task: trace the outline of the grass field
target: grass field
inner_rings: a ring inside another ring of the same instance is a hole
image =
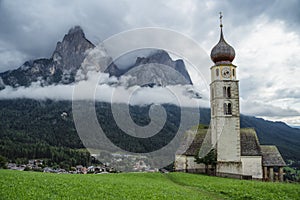
[[[212,177],[201,175],[181,173],[170,173],[166,174],[156,173],[130,173],[110,174],[88,175],[53,174],[33,172],[24,172],[5,170],[0,170],[0,199],[96,199],[190,199],[271,199],[300,199],[300,184],[272,183],[253,181],[246,181],[224,178]]]

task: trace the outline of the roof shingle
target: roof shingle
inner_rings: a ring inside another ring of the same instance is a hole
[[[244,128],[240,130],[240,134],[241,152],[241,156],[261,156],[261,152],[260,145],[258,140],[257,135],[254,129],[252,128]]]
[[[286,166],[286,164],[281,155],[276,146],[268,145],[261,145],[261,149],[262,155],[263,166],[275,166],[279,167],[282,166]]]

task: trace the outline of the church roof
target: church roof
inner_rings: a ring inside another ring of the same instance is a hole
[[[185,137],[177,152],[175,153],[178,155],[194,156],[198,154],[208,130],[209,129],[198,128],[197,133],[195,133],[195,129],[196,127],[193,128],[193,129],[186,132]],[[188,148],[187,149],[188,144],[190,144]],[[188,149],[185,151],[183,150]],[[191,141],[192,139],[192,143]]]
[[[262,158],[263,166],[286,166],[286,164],[281,155],[276,146],[270,145],[261,145]]]
[[[255,130],[252,128],[244,128],[240,130],[240,134],[241,152],[241,156],[260,156],[261,154],[261,150],[260,146]]]
[[[211,52],[211,58],[214,63],[229,62],[231,63],[234,59],[235,57],[235,53],[234,48],[227,43],[224,38],[222,28],[221,30],[220,39],[217,45],[213,47],[213,48]]]
[[[223,29],[222,31],[223,26],[222,21],[222,15],[220,12],[220,38],[219,42],[215,45],[211,51],[211,57],[212,61],[216,64],[223,63],[230,63],[234,60],[235,56],[235,52],[234,48],[227,43],[224,38],[223,33]]]
[[[242,128],[240,131],[241,156],[262,156],[262,162],[263,166],[287,166],[276,146],[268,145],[260,145],[256,132],[253,128]],[[194,127],[194,128],[186,132],[183,142],[180,146],[176,153],[176,155],[194,156],[199,154],[200,149],[206,137],[206,134],[210,134],[209,129]],[[197,133],[195,133],[195,128],[198,128]]]

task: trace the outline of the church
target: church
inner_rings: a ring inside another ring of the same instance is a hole
[[[237,76],[237,66],[232,63],[235,57],[235,49],[227,43],[224,38],[223,32],[222,15],[220,17],[220,37],[219,42],[215,45],[211,51],[211,59],[214,64],[210,69],[211,73],[210,94],[211,116],[211,120],[209,128],[201,134],[197,133],[198,135],[194,137],[193,142],[185,152],[180,151],[180,149],[176,152],[174,165],[175,171],[181,171],[195,173],[204,173],[205,165],[200,163],[195,163],[195,156],[201,157],[205,156],[202,152],[205,145],[210,142],[210,150],[213,149],[216,153],[216,165],[213,174],[217,176],[245,179],[254,179],[270,181],[283,181],[283,168],[286,164],[276,146],[264,145],[260,145],[257,135],[254,129],[250,128],[242,129],[240,127],[239,83]]]

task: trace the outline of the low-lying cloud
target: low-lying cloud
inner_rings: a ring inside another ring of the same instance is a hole
[[[109,77],[109,75],[105,73],[95,73],[90,72],[87,80],[83,80],[70,85],[64,85],[60,84],[56,85],[51,85],[42,87],[39,82],[32,83],[30,87],[22,87],[14,88],[10,86],[6,86],[6,88],[0,91],[0,99],[10,99],[25,98],[41,100],[52,99],[54,100],[93,100],[101,102],[120,103],[124,103],[134,105],[153,104],[159,104],[168,103],[188,107],[201,106],[208,107],[208,98],[201,95],[197,88],[191,85],[177,85],[162,87],[157,86],[151,87],[142,87],[137,85],[129,87],[127,84],[131,77],[124,76],[119,79],[115,77]],[[78,91],[75,99],[74,99],[73,92],[77,88],[81,88],[79,94]],[[94,88],[93,96],[89,95]],[[95,82],[97,83],[95,87]]]

